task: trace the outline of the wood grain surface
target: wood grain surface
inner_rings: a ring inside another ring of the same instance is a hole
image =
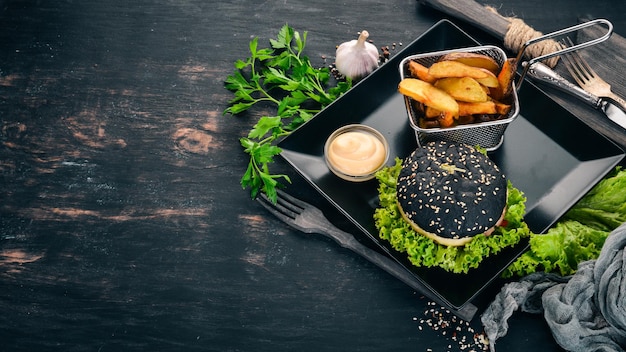
[[[367,28],[376,46],[409,43],[446,15],[412,0],[376,1],[206,1],[196,0],[78,1],[0,0],[0,291],[0,350],[11,351],[421,351],[453,351],[460,346],[454,339],[425,325],[436,307],[385,272],[322,237],[304,236],[268,215],[238,183],[248,161],[238,142],[265,112],[260,108],[237,117],[222,114],[232,96],[222,83],[234,69],[234,61],[248,57],[248,44],[254,36],[266,43],[286,23],[300,31],[308,31],[307,54],[316,65],[324,65],[323,56],[333,58],[335,46]],[[574,24],[579,16],[607,17],[615,23],[616,32],[626,36],[625,5],[612,2],[514,0],[500,4],[501,13],[517,15],[544,32]],[[559,351],[541,317],[518,314],[511,322],[511,332],[497,344],[504,351]],[[351,226],[283,163],[276,162],[275,169],[293,175],[293,191],[322,208],[343,229]],[[486,41],[495,41],[480,30],[461,22],[462,28]],[[480,332],[480,322],[475,319],[469,326]]]

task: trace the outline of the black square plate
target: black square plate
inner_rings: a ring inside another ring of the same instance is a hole
[[[390,145],[390,159],[388,164],[393,165],[395,156],[404,158],[417,147],[414,133],[409,125],[403,98],[396,90],[400,80],[398,65],[403,58],[413,54],[480,45],[476,41],[449,21],[443,19],[361,82],[278,144],[283,150],[282,157],[315,188],[379,246],[426,284],[438,296],[452,307],[459,308],[468,303],[528,247],[527,241],[486,259],[479,268],[471,270],[468,274],[453,274],[437,268],[419,268],[410,264],[405,254],[394,250],[387,242],[379,239],[372,215],[378,203],[377,180],[360,183],[353,183],[339,179],[328,170],[323,157],[323,149],[326,138],[337,128],[350,123],[361,123],[374,127],[385,136]],[[624,152],[610,141],[587,126],[532,84],[526,81],[519,92],[521,114],[507,129],[502,146],[490,155],[516,187],[525,193],[527,200],[526,220],[533,232],[542,233],[552,225],[593,186],[623,159]]]

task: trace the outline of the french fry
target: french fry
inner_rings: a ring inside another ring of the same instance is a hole
[[[496,112],[497,114],[502,115],[508,115],[512,107],[510,106],[512,105],[502,103],[500,102],[495,102]]]
[[[451,127],[458,118],[459,117],[452,114],[444,112],[428,106],[426,106],[425,109],[423,121],[422,125],[435,125],[431,122],[436,121],[436,127]]]
[[[470,66],[483,68],[489,70],[495,75],[500,71],[500,67],[498,63],[492,58],[486,55],[477,53],[463,52],[453,52],[455,53],[450,53],[443,56],[439,61],[457,61],[465,64]]]
[[[462,116],[480,114],[496,114],[497,112],[496,103],[492,101],[487,101],[483,102],[474,103],[462,102],[458,102],[459,108],[459,115]]]
[[[401,80],[398,86],[398,91],[402,94],[420,102],[425,105],[436,109],[442,112],[446,117],[447,122],[451,117],[453,121],[455,116],[458,116],[458,103],[454,98],[444,91],[427,82],[413,78],[406,78]]]
[[[497,100],[502,100],[511,93],[513,80],[515,76],[517,65],[516,58],[508,58],[503,64],[502,68],[497,76],[499,84],[499,87],[493,90],[492,93],[493,98]]]
[[[408,64],[408,69],[412,77],[418,78],[424,81],[433,84],[436,80],[436,78],[431,76],[428,71],[429,71],[428,67],[424,66],[417,62],[413,60],[410,60]]]
[[[454,61],[440,61],[431,65],[429,69],[429,74],[434,77],[439,78],[455,77],[459,78],[463,77],[467,77],[484,79],[489,77],[488,71],[483,69],[467,65],[460,62]]]
[[[442,113],[437,119],[439,122],[440,127],[451,127],[454,123],[455,119],[458,118],[458,114],[453,114],[449,112],[445,111],[442,112]]]
[[[488,96],[486,92],[476,80],[470,77],[448,77],[437,80],[434,86],[446,92],[457,101],[468,102],[485,102],[488,100]]]
[[[478,82],[484,86],[491,88],[498,88],[500,84],[498,80],[497,76],[487,69],[481,68],[478,69],[483,70],[487,73],[487,78],[475,78]]]
[[[436,109],[429,106],[426,106],[424,112],[424,116],[429,119],[431,119],[436,118],[440,116],[442,112],[441,111]]]

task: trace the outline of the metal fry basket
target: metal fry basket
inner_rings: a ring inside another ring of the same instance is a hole
[[[543,60],[594,45],[608,39],[613,31],[612,23],[605,19],[595,19],[531,39],[524,44],[519,51],[515,61],[523,66],[521,74],[517,79],[517,84],[512,82],[513,87],[510,100],[504,102],[511,105],[511,109],[507,115],[491,121],[466,124],[442,128],[423,128],[419,126],[419,119],[422,112],[415,108],[417,103],[405,96],[404,98],[410,125],[414,129],[417,141],[420,146],[431,141],[442,140],[457,143],[463,143],[484,148],[489,151],[497,150],[502,143],[506,129],[515,119],[519,115],[520,109],[518,97],[518,91],[524,79],[529,68]],[[559,37],[593,25],[601,25],[607,28],[607,32],[599,38],[589,40],[570,47],[557,46],[554,52],[538,57],[533,58],[527,62],[521,61],[526,50],[530,45],[547,39]],[[498,47],[490,45],[479,46],[419,54],[406,57],[401,62],[399,68],[401,79],[410,77],[408,70],[409,61],[415,61],[427,67],[438,61],[446,54],[456,52],[468,52],[486,55],[494,59],[501,68],[507,58],[506,53]]]
[[[421,113],[415,106],[415,102],[410,98],[405,96],[405,103],[411,127],[414,129],[417,141],[420,146],[431,141],[441,140],[458,143],[464,143],[474,146],[478,145],[489,151],[495,150],[502,144],[504,132],[508,126],[519,115],[519,104],[517,90],[513,87],[510,99],[507,103],[512,105],[508,114],[492,121],[474,123],[442,128],[421,128],[418,124]],[[399,67],[401,79],[409,77],[408,66],[409,61],[415,61],[427,67],[438,61],[446,54],[456,52],[468,52],[486,55],[492,58],[501,66],[507,58],[503,50],[495,46],[486,45],[480,46],[434,52],[409,56],[402,60]]]

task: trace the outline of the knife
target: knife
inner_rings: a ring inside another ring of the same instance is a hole
[[[623,110],[610,99],[598,97],[573,84],[541,62],[535,62],[528,68],[527,75],[532,79],[549,84],[580,99],[588,104],[601,111],[611,120],[626,130],[626,112]]]

